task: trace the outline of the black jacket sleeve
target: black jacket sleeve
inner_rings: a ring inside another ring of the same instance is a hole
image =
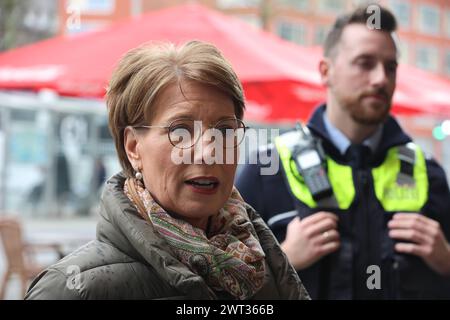
[[[445,173],[442,167],[433,159],[427,159],[427,171],[429,183],[429,195],[428,200],[422,211],[425,215],[439,222],[448,242],[450,239],[450,192]]]
[[[256,164],[246,164],[239,168],[238,173],[235,184],[237,188],[241,194],[245,202],[246,202],[254,208],[256,212],[262,216],[265,221],[267,217],[264,217],[264,207],[262,199],[262,180],[260,174],[260,166]]]

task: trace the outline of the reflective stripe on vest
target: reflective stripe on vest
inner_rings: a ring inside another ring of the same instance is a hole
[[[291,157],[291,151],[287,145],[283,142],[283,135],[275,139],[275,145],[279,154],[291,191],[297,199],[304,203],[311,208],[318,207],[303,179],[297,169],[294,162]],[[352,176],[352,171],[351,167],[338,164],[327,156],[328,175],[339,209],[348,209],[353,201],[355,193]]]
[[[428,180],[425,157],[422,151],[417,145],[411,143],[407,145],[415,150],[415,160],[413,170],[413,179],[411,184],[399,184],[397,180],[400,170],[399,147],[391,148],[388,152],[385,160],[382,165],[372,170],[375,192],[377,198],[382,205],[385,211],[395,212],[398,211],[405,211],[418,212],[424,206],[428,199]]]
[[[394,147],[389,150],[383,163],[378,167],[372,169],[372,173],[376,197],[383,207],[385,211],[410,211],[419,212],[428,199],[428,180],[425,160],[422,150],[416,145],[411,143],[407,146],[414,147],[416,154],[414,165],[414,174],[413,178],[415,183],[407,185],[401,185],[397,183],[397,179],[400,172],[399,147]],[[296,198],[311,208],[316,208],[317,204],[297,169],[291,156],[290,143],[288,140],[284,141],[284,136],[290,133],[275,138],[275,145],[280,156],[281,162],[291,191]],[[339,164],[329,157],[327,157],[327,171],[339,209],[345,210],[349,208],[353,201],[355,196],[355,188],[353,183],[352,168],[349,166]]]

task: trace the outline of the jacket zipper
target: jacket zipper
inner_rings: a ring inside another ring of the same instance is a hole
[[[362,266],[367,266],[367,262],[369,261],[371,254],[370,242],[370,238],[371,234],[369,224],[369,209],[370,209],[368,197],[369,193],[368,183],[369,181],[368,173],[366,169],[356,169],[358,180],[358,184],[361,188],[360,189],[360,202],[359,209],[363,211],[358,214],[361,214],[360,219],[362,218],[364,222],[360,225],[363,230],[359,230],[359,233],[363,239],[366,238],[363,242],[365,246],[360,248],[361,252],[366,252],[366,255],[360,253],[360,258],[364,258],[364,260],[360,262]],[[366,270],[361,270],[361,273],[364,274]],[[364,277],[358,280],[360,281],[364,281]],[[366,285],[365,281],[362,287]]]

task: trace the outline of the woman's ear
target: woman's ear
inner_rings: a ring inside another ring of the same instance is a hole
[[[137,134],[133,128],[131,127],[127,127],[124,131],[124,146],[128,159],[135,170],[140,169],[142,168],[141,161],[141,159],[138,148],[139,144]]]

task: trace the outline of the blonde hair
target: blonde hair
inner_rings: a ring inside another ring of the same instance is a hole
[[[134,170],[126,154],[124,144],[124,131],[127,126],[139,126],[148,123],[152,114],[152,106],[158,94],[170,84],[179,83],[182,79],[196,82],[201,84],[210,85],[220,90],[230,97],[234,103],[236,118],[242,119],[245,106],[242,86],[231,66],[215,46],[201,41],[191,41],[178,47],[170,43],[159,43],[149,44],[130,50],[121,60],[113,73],[107,90],[106,99],[109,115],[109,128],[114,140],[120,163],[128,176],[134,176]]]

